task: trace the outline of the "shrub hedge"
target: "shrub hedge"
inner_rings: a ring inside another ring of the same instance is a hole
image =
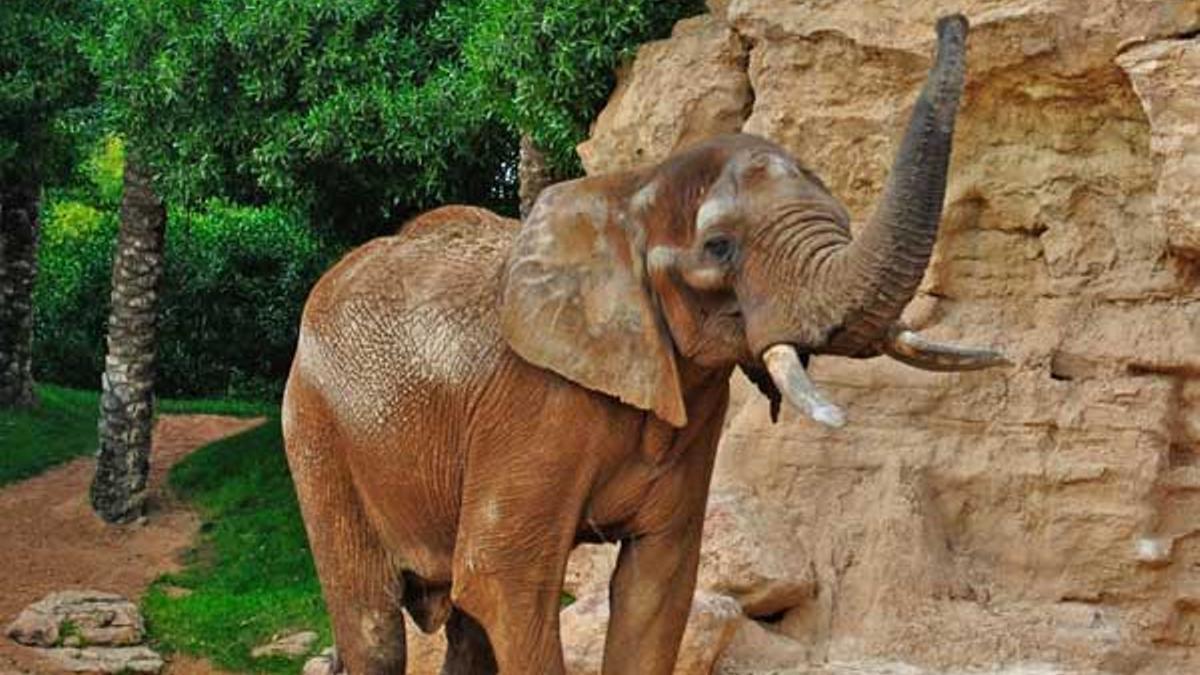
[[[116,211],[102,210],[81,201],[53,200],[42,210],[37,281],[34,290],[34,368],[37,380],[88,389],[98,389],[105,354],[104,337],[109,305],[110,274],[117,229]]]
[[[300,313],[310,287],[332,260],[332,247],[322,242],[303,219],[290,212],[272,207],[249,207],[211,200],[196,212],[172,210],[168,215],[165,274],[159,337],[158,393],[164,397],[223,396],[264,399],[278,396],[293,353]],[[108,312],[111,262],[117,227],[115,210],[95,207],[77,200],[51,201],[44,212],[39,275],[35,293],[35,369],[39,380],[96,389],[103,368],[105,326]]]

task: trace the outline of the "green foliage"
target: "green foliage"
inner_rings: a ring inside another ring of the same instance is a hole
[[[280,393],[294,350],[302,308],[310,288],[331,261],[329,251],[298,216],[275,208],[238,206],[212,200],[195,213],[172,209],[168,219],[167,258],[160,324],[158,391],[164,395],[219,394],[253,398],[276,398]]]
[[[704,11],[702,0],[479,0],[477,15],[468,19],[470,27],[464,49],[466,63],[480,76],[485,98],[498,110],[511,127],[530,133],[537,145],[546,150],[561,175],[579,172],[575,146],[586,138],[589,126],[614,86],[614,70],[643,42],[664,36],[677,20]]]
[[[444,3],[428,1],[346,0],[204,0],[146,3],[139,0],[105,0],[102,35],[89,50],[102,79],[107,110],[159,177],[158,184],[169,202],[194,206],[215,195],[243,203],[274,202],[311,213],[317,222],[336,222],[339,228],[362,236],[395,227],[404,215],[441,200],[500,205],[511,201],[514,186],[494,180],[515,157],[517,143],[455,68],[459,32],[447,26],[439,9]]]
[[[0,4],[0,187],[22,185],[37,188],[45,182],[58,182],[67,176],[73,159],[73,135],[89,117],[95,87],[93,78],[78,47],[79,38],[89,17],[93,3],[88,0],[3,0]]]
[[[74,643],[72,646],[83,648],[87,647],[88,643],[81,630],[78,624],[69,619],[64,619],[59,626],[59,636],[55,643],[55,647],[61,647],[73,639]]]
[[[36,378],[76,387],[93,388],[99,385],[105,352],[104,338],[109,306],[111,267],[118,226],[115,211],[103,211],[86,202],[51,198],[42,211],[41,241],[38,252],[39,271],[34,291],[34,365]]]
[[[94,454],[97,442],[96,432],[100,397],[97,392],[42,385],[36,388],[41,406],[31,411],[0,410],[0,486],[34,476],[49,468],[74,458]],[[263,415],[272,411],[271,407],[260,404],[226,400],[163,400],[158,403],[159,413],[197,413],[235,415],[245,417]]]
[[[278,208],[238,206],[212,199],[195,211],[172,209],[168,217],[166,266],[159,329],[158,393],[167,396],[228,395],[245,398],[270,398],[278,396],[291,359],[303,303],[312,284],[332,260],[332,252],[298,216]],[[89,184],[54,193],[43,212],[43,231],[39,254],[40,271],[35,290],[35,369],[39,379],[80,387],[96,387],[103,365],[113,249],[115,245],[123,150],[119,141],[107,139],[84,165]]]
[[[279,421],[276,417],[263,426],[203,448],[176,466],[170,474],[170,483],[177,493],[199,508],[204,518],[202,541],[182,572],[161,578],[143,600],[151,637],[164,649],[206,657],[221,667],[236,672],[295,673],[300,661],[281,658],[251,659],[249,650],[285,630],[309,629],[319,631],[321,644],[331,644],[330,630],[283,450]],[[190,593],[171,598],[166,589],[171,586],[186,588]]]
[[[94,199],[101,208],[114,210],[119,206],[123,191],[123,176],[125,160],[125,144],[119,136],[109,135],[102,139],[95,149],[81,165],[83,175],[91,189],[90,194],[94,195]]]
[[[104,0],[103,33],[89,51],[102,78],[109,113],[159,175],[159,185],[169,202],[193,205],[215,195],[243,203],[277,202],[358,237],[394,228],[403,217],[440,202],[457,201],[514,211],[517,130],[530,131],[563,167],[576,167],[573,151],[612,85],[612,69],[640,41],[664,34],[676,18],[700,9],[700,0],[464,0],[397,2],[390,0],[197,0],[176,3]]]
[[[699,9],[700,0],[458,0],[403,2],[384,0],[191,0],[183,2],[97,0],[98,13],[85,50],[102,83],[104,111],[153,170],[170,209],[159,361],[159,390],[166,394],[272,395],[278,392],[291,355],[299,313],[309,287],[331,258],[322,229],[333,227],[342,243],[393,230],[407,216],[441,202],[457,200],[514,212],[517,131],[527,131],[547,150],[563,175],[579,170],[572,153],[611,87],[614,68],[640,41],[665,34],[675,19]],[[54,192],[47,205],[36,306],[36,370],[40,378],[84,387],[97,382],[103,361],[109,280],[125,146],[110,135],[80,168],[80,186]]]

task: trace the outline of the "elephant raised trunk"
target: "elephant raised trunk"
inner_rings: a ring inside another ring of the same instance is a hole
[[[861,234],[830,263],[840,268],[833,278],[840,287],[851,289],[852,305],[845,308],[844,330],[832,336],[827,351],[850,356],[866,356],[878,354],[889,330],[914,295],[922,279],[935,242],[943,204],[955,119],[964,79],[967,20],[960,15],[942,18],[937,25],[938,42],[935,62],[915,106],[877,211]]]
[[[959,14],[940,19],[937,26],[937,54],[929,76],[917,100],[878,209],[862,233],[827,260],[829,274],[822,282],[845,291],[846,304],[835,311],[842,321],[817,351],[854,357],[868,357],[884,353],[907,364],[924,369],[951,371],[973,370],[1008,363],[1000,352],[934,343],[897,323],[905,306],[911,301],[922,279],[936,240],[944,199],[954,126],[964,81],[967,20]],[[794,406],[826,426],[839,427],[844,423],[844,412],[825,399],[807,377],[795,347],[779,342],[768,347],[761,357],[777,388]]]

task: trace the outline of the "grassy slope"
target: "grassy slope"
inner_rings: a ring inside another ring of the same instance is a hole
[[[94,393],[49,387],[39,387],[40,405],[36,410],[27,412],[0,411],[0,485],[11,483],[37,474],[52,466],[94,451],[97,443],[98,396]]]
[[[97,443],[98,393],[45,385],[37,387],[41,405],[35,410],[27,412],[0,411],[0,486],[33,476],[51,467],[74,458],[94,453]],[[165,413],[203,413],[247,416],[266,414],[272,409],[268,405],[216,400],[181,401],[165,400],[160,402],[159,411]]]
[[[203,536],[184,571],[158,580],[143,601],[152,638],[167,651],[181,651],[208,658],[221,667],[238,672],[296,673],[302,659],[251,659],[249,650],[281,632],[311,628],[320,634],[319,645],[331,644],[330,631],[284,455],[278,417],[273,417],[262,426],[208,446],[192,454],[172,470],[169,481],[175,491],[199,509],[204,519]],[[172,586],[187,589],[187,594],[172,593]]]

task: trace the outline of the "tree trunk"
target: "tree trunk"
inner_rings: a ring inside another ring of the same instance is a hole
[[[554,181],[544,153],[534,142],[528,134],[522,134],[520,140],[519,162],[518,166],[520,214],[522,219],[528,215],[542,190]]]
[[[103,375],[99,431],[100,448],[91,493],[92,508],[106,521],[116,523],[135,521],[144,511],[152,435],[158,302],[164,259],[165,208],[154,193],[148,175],[132,159],[126,163],[117,248],[114,258],[106,361]]]
[[[36,258],[38,231],[38,201],[36,189],[25,187],[0,191],[0,408],[28,408],[36,404],[32,375],[32,332],[33,319],[32,296],[37,267]]]

